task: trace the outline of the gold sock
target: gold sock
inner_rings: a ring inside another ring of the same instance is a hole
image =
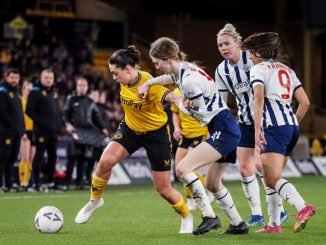
[[[189,209],[188,208],[185,203],[184,199],[182,195],[180,195],[180,199],[179,200],[176,204],[170,206],[183,218],[187,217],[190,213]]]
[[[187,198],[190,199],[192,198],[192,195],[190,190],[186,185],[185,183],[183,186],[184,192]]]
[[[206,177],[201,173],[197,171],[194,172],[199,179],[202,183],[204,186],[205,188],[206,186]]]
[[[105,180],[95,175],[93,175],[91,186],[91,199],[94,200],[99,200],[101,198],[106,185],[107,185],[108,180]]]
[[[18,167],[19,174],[19,178],[20,184],[21,186],[26,185],[26,173],[27,175],[26,168],[26,162],[22,160],[21,160],[19,164],[19,169]]]
[[[206,186],[206,177],[204,175],[197,171],[194,172],[200,181],[201,181],[205,188]],[[190,189],[185,185],[183,186],[185,194],[188,199],[192,198],[192,195]]]
[[[27,169],[26,182],[28,184],[30,180],[32,172],[32,162],[27,162],[26,165],[27,165]]]

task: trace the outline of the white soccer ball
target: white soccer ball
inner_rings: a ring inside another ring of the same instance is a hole
[[[61,211],[57,208],[53,206],[46,206],[44,207],[43,207],[36,213],[34,221],[35,226],[40,232],[45,233],[55,233],[60,231],[63,225],[64,221],[63,215]]]

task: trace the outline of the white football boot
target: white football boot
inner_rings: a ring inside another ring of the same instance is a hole
[[[98,200],[90,200],[78,213],[75,219],[75,222],[78,224],[82,224],[88,221],[91,216],[96,209],[100,207],[104,204],[104,200],[102,197]]]

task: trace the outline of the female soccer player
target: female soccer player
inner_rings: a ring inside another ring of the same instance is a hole
[[[119,162],[129,156],[141,147],[145,148],[148,157],[151,164],[154,184],[158,193],[169,202],[171,206],[182,218],[182,223],[180,233],[192,233],[193,229],[193,217],[190,213],[181,194],[171,186],[170,178],[171,158],[171,146],[169,129],[167,123],[167,115],[163,109],[162,101],[174,102],[176,96],[166,88],[160,85],[154,86],[149,95],[147,100],[140,99],[137,93],[137,88],[152,77],[149,73],[137,69],[139,63],[140,55],[139,51],[133,46],[129,46],[128,49],[121,49],[112,54],[108,62],[109,68],[113,75],[113,79],[120,84],[120,100],[125,113],[125,117],[121,123],[118,130],[104,151],[96,168],[95,173],[92,179],[90,200],[78,213],[75,220],[76,223],[85,223],[96,209],[103,205],[104,201],[102,195],[106,185],[110,178],[112,172],[112,168]]]
[[[303,88],[294,71],[284,64],[278,61],[281,56],[279,51],[280,43],[280,39],[277,33],[271,32],[265,32],[252,35],[245,40],[242,45],[242,49],[249,50],[251,59],[255,65],[250,69],[250,82],[253,88],[254,96],[254,115],[255,141],[256,145],[261,151],[261,158],[264,178],[266,186],[276,191],[270,193],[272,204],[269,208],[270,219],[268,224],[262,229],[256,232],[267,233],[282,233],[280,222],[280,209],[277,200],[277,195],[279,195],[292,206],[296,208],[298,212],[293,230],[295,233],[299,232],[305,227],[306,223],[315,212],[315,208],[311,205],[306,204],[301,196],[293,185],[288,181],[282,178],[282,171],[287,161],[289,155],[292,151],[297,142],[299,135],[299,127],[298,125],[306,113],[310,102]],[[293,95],[297,100],[299,104],[295,114],[292,109],[292,103]]]
[[[248,227],[259,226],[264,224],[260,199],[260,193],[259,184],[256,178],[256,170],[262,171],[260,158],[255,153],[255,139],[253,113],[253,96],[252,89],[249,82],[250,79],[249,74],[250,68],[254,65],[249,58],[249,51],[241,50],[241,42],[242,38],[235,28],[232,24],[227,24],[217,33],[217,45],[220,53],[225,60],[220,63],[216,69],[215,78],[219,91],[223,97],[224,101],[227,102],[228,92],[232,93],[235,97],[237,104],[239,125],[241,132],[241,138],[237,150],[237,157],[239,161],[239,165],[242,181],[242,185],[245,195],[248,200],[251,211],[251,215],[247,223]],[[279,205],[281,205],[281,223],[284,223],[288,217],[287,213],[284,211],[281,197],[279,197]],[[271,203],[269,194],[274,191],[266,187],[266,201],[268,205]]]
[[[245,234],[249,231],[247,226],[240,216],[235,206],[230,193],[222,184],[222,177],[227,167],[227,162],[235,163],[236,157],[236,148],[240,138],[240,131],[228,108],[219,94],[215,82],[206,72],[195,65],[185,61],[185,55],[174,40],[166,37],[161,37],[151,44],[150,52],[150,56],[156,68],[166,74],[150,80],[143,84],[138,90],[139,95],[145,97],[152,90],[148,88],[154,84],[166,84],[175,83],[182,93],[184,100],[179,100],[178,105],[179,109],[185,114],[193,116],[203,126],[207,125],[210,136],[207,140],[199,144],[182,159],[176,169],[176,174],[190,189],[198,207],[205,214],[202,223],[193,234],[201,234],[206,232],[207,227],[210,227],[210,221],[209,217],[213,218],[213,214],[206,208],[210,206],[209,201],[202,184],[193,172],[197,168],[210,164],[207,173],[207,188],[213,193],[221,208],[225,212],[231,223],[229,227],[224,233],[229,234]]]
[[[200,125],[198,121],[192,117],[181,112],[175,104],[171,104],[172,118],[174,129],[173,135],[174,139],[178,142],[178,146],[176,150],[175,157],[175,167],[177,167],[180,161],[184,158],[186,154],[196,146],[206,139],[208,135],[208,131],[207,126],[204,127]],[[197,209],[196,203],[190,192],[189,188],[184,184],[184,189],[187,199],[187,204],[188,208],[192,211]],[[200,180],[205,187],[206,185],[206,177],[199,171],[194,172]],[[206,190],[209,199],[213,201],[215,199],[211,192]],[[177,87],[173,92],[178,95],[182,95],[180,90]]]

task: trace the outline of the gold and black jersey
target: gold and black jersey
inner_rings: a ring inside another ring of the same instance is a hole
[[[180,121],[182,132],[185,138],[194,138],[200,136],[209,134],[208,133],[208,131],[207,126],[203,127],[201,125],[198,121],[191,116],[185,114],[180,111],[178,107],[174,104],[172,104],[171,107],[171,111],[177,113],[178,113]],[[176,88],[173,92],[176,94],[181,96],[182,94],[178,88]]]
[[[146,99],[140,99],[138,96],[137,88],[148,80],[153,77],[147,72],[139,71],[139,79],[132,84],[128,85],[121,85],[120,98],[121,104],[124,110],[125,114],[125,121],[129,128],[130,128],[136,132],[144,132],[156,130],[164,126],[167,122],[167,115],[163,108],[162,102],[164,101],[165,97],[170,91],[162,85],[154,85],[150,87],[148,95]]]

